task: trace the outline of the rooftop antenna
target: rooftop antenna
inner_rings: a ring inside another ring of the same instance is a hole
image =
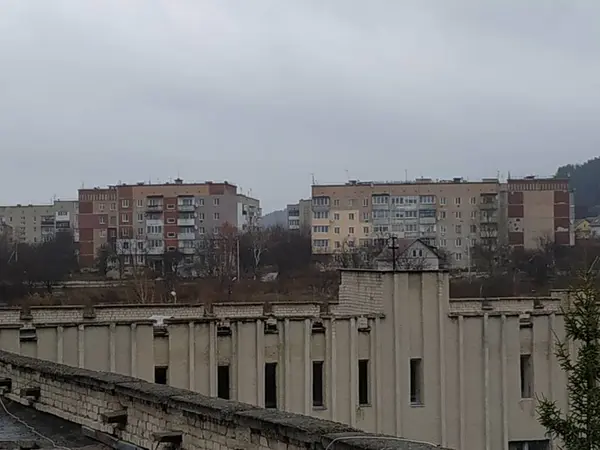
[[[347,181],[350,181],[350,177],[348,169],[345,169],[346,177],[347,177]]]
[[[406,168],[405,171],[405,182],[408,182],[408,172]]]
[[[313,173],[311,173],[312,181],[312,185],[316,185],[315,174]]]

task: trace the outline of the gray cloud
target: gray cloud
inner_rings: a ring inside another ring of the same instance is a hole
[[[600,118],[600,31],[596,23],[600,5],[582,1],[530,2],[424,1],[396,2],[377,0],[366,2],[344,0],[289,2],[258,0],[251,2],[183,0],[76,1],[29,2],[6,0],[0,17],[0,131],[3,159],[0,168],[0,203],[47,201],[52,194],[72,198],[83,181],[87,186],[181,176],[188,180],[228,179],[261,198],[267,211],[308,195],[311,173],[321,182],[345,181],[346,175],[363,179],[403,179],[406,169],[410,177],[493,176],[498,172],[552,174],[558,165],[596,156],[600,137],[597,125]]]

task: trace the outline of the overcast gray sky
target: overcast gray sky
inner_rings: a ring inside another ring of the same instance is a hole
[[[174,178],[179,175],[187,181],[229,180],[261,199],[266,213],[309,194],[312,172],[318,182],[342,182],[349,178],[387,180],[421,176],[478,178],[497,175],[553,174],[557,166],[597,156],[600,139],[600,3],[596,1],[366,0],[251,0],[0,0],[0,203],[48,202],[52,195],[75,198],[78,187]]]

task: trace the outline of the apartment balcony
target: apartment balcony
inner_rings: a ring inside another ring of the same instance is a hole
[[[41,226],[52,226],[52,228],[55,224],[55,222],[54,218],[42,218],[41,221]]]
[[[195,219],[193,218],[178,218],[177,221],[177,225],[180,226],[195,226]]]
[[[196,249],[193,247],[178,247],[178,251],[183,254],[186,255],[192,255],[196,253]]]
[[[149,239],[163,239],[164,235],[162,231],[160,232],[147,232],[145,233],[145,237]]]
[[[436,217],[422,217],[420,218],[419,219],[419,223],[423,225],[431,225],[436,224]]]
[[[146,211],[149,212],[158,212],[163,211],[163,204],[161,203],[151,203],[146,205]]]
[[[480,204],[480,209],[483,211],[495,210],[498,209],[498,205],[497,202],[493,201],[484,201],[484,202]]]
[[[195,233],[178,233],[177,238],[178,236],[178,240],[195,240],[196,238],[196,237]]]
[[[480,223],[483,224],[494,224],[498,223],[498,215],[495,214],[491,215],[486,214],[482,214],[480,219]]]
[[[165,252],[165,248],[164,246],[160,246],[158,247],[148,247],[146,250],[146,254],[151,255],[161,255]]]
[[[178,211],[185,212],[194,212],[196,209],[196,205],[194,204],[178,204],[177,207]]]

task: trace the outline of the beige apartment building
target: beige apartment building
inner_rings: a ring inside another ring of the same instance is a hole
[[[456,449],[511,450],[547,450],[551,448],[535,415],[536,395],[544,395],[566,407],[565,377],[554,355],[554,337],[565,334],[560,308],[564,298],[449,299],[449,273],[440,271],[406,272],[342,270],[339,298],[329,304],[288,302],[264,304],[158,305],[67,307],[0,308],[0,348],[30,356],[101,371],[110,371],[247,403],[339,421],[370,432],[384,433]]]
[[[43,242],[53,237],[57,231],[66,230],[75,233],[78,227],[78,202],[70,200],[65,201],[61,200],[55,200],[53,204],[43,205],[23,205],[19,204],[12,206],[0,206],[0,223],[4,223],[11,227],[13,239],[18,242],[34,244]]]
[[[458,178],[452,180],[435,182],[430,179],[420,179],[414,182],[396,183],[382,183],[353,181],[342,185],[321,185],[312,187],[313,213],[312,228],[313,254],[330,254],[341,249],[363,245],[374,239],[393,235],[404,238],[420,238],[429,244],[443,249],[450,254],[453,266],[468,267],[470,258],[470,248],[481,239],[498,239],[498,228],[503,217],[499,183],[497,179],[483,180],[479,182],[468,182]]]
[[[288,204],[286,208],[288,229],[292,231],[310,231],[312,215],[312,201],[309,199],[301,199],[297,204]]]
[[[574,202],[566,180],[552,180],[530,177],[523,179],[512,179],[503,184],[497,179],[485,179],[473,182],[457,178],[439,181],[424,178],[411,182],[393,182],[387,183],[354,181],[338,185],[316,185],[312,187],[312,250],[314,255],[327,255],[369,243],[374,239],[386,238],[392,235],[403,238],[418,238],[448,253],[452,267],[465,268],[471,265],[471,248],[478,243],[490,245],[509,244],[514,247],[537,248],[541,239],[548,238],[563,245],[574,245]]]

